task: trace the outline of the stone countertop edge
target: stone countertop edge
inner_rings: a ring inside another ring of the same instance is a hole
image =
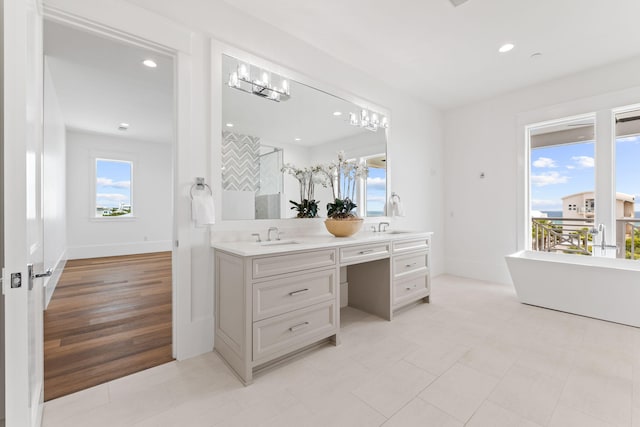
[[[359,233],[350,237],[316,236],[304,236],[287,238],[286,241],[295,241],[296,243],[269,246],[254,242],[248,241],[222,242],[212,243],[211,247],[218,250],[245,257],[277,254],[327,248],[334,248],[361,244],[422,238],[426,238],[431,236],[434,232],[424,232],[404,231],[397,234],[393,234],[385,232],[380,232],[376,233],[370,232]]]

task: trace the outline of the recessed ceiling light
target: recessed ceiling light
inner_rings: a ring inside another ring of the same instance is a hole
[[[338,111],[333,112],[333,115],[336,116],[341,116],[342,114],[342,112]]]
[[[530,55],[531,60],[532,59],[537,59],[541,57],[543,53],[537,52]]]
[[[505,53],[511,51],[515,46],[514,44],[510,43],[506,43],[501,46],[500,47],[498,51],[500,52],[498,53]]]
[[[154,60],[150,59],[146,59],[141,63],[147,67],[151,68],[155,68],[157,67],[157,63]]]
[[[124,122],[119,124],[118,129],[122,131],[126,131],[129,127],[129,124]]]
[[[297,137],[293,139],[296,141],[301,141],[301,138]]]
[[[232,123],[226,123],[226,127],[230,127],[230,128],[234,126],[234,124]]]

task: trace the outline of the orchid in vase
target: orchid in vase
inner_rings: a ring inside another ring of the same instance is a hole
[[[327,203],[327,217],[333,219],[353,219],[358,217],[354,211],[358,205],[353,201],[356,193],[356,188],[361,179],[366,179],[368,172],[367,166],[354,160],[345,160],[344,151],[339,151],[337,162],[332,162],[321,169],[325,176],[333,194],[333,202]]]
[[[314,200],[314,188],[316,183],[324,184],[323,176],[320,174],[321,168],[319,165],[306,168],[297,168],[290,164],[285,164],[281,170],[284,173],[288,173],[295,177],[299,182],[300,188],[300,202],[290,201],[293,205],[290,209],[298,211],[297,218],[314,218],[318,216],[318,208],[319,200]]]

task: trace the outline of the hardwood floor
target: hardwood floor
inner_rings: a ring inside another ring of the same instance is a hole
[[[142,370],[168,362],[172,360],[172,311],[171,252],[155,253],[68,261],[44,317],[44,382],[45,400],[49,400],[87,388]]]

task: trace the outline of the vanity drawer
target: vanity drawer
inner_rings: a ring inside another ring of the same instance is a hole
[[[336,300],[336,271],[334,267],[334,269],[298,274],[283,278],[279,278],[253,284],[253,321],[260,320],[327,300]]]
[[[399,306],[423,298],[429,295],[429,276],[426,275],[403,280],[394,281],[393,292],[393,306]]]
[[[309,269],[334,266],[336,263],[336,254],[334,249],[329,249],[310,252],[283,254],[272,256],[253,259],[252,268],[254,279]]]
[[[429,236],[424,238],[414,239],[394,241],[393,244],[393,253],[399,253],[412,251],[429,249],[430,245],[430,240]]]
[[[348,247],[340,249],[340,264],[346,264],[356,263],[383,258],[390,255],[390,244],[386,242],[384,243],[380,243]]]
[[[423,275],[428,271],[428,261],[429,253],[425,251],[421,252],[399,256],[395,256],[393,260],[393,275],[394,279],[399,279],[410,276]]]
[[[258,362],[293,351],[320,339],[334,335],[337,331],[335,301],[328,301],[316,305],[253,323],[253,360]]]

